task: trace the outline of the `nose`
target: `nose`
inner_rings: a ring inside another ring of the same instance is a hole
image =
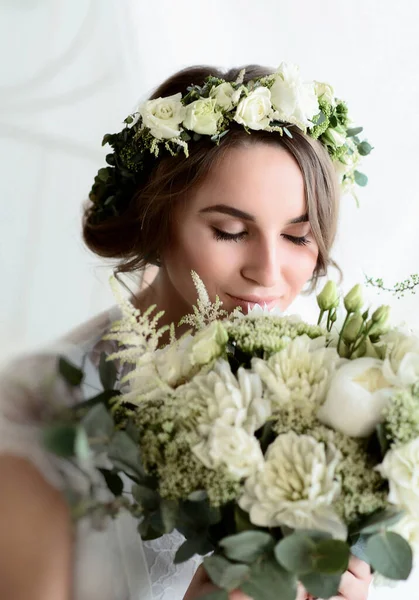
[[[278,287],[283,278],[281,261],[279,255],[278,241],[275,239],[266,239],[260,241],[257,245],[249,249],[244,266],[241,271],[243,277],[262,287],[269,288]]]

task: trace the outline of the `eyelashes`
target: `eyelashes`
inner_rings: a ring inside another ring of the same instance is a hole
[[[212,227],[215,239],[218,241],[229,241],[238,242],[244,239],[248,233],[247,231],[243,231],[239,233],[235,234],[228,233],[218,229],[219,228]],[[299,236],[291,236],[286,234],[282,234],[283,238],[298,246],[305,246],[311,243],[306,236],[297,237]]]

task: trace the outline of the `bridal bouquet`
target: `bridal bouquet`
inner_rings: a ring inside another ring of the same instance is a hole
[[[374,571],[389,580],[407,579],[412,566],[413,551],[419,543],[419,340],[408,331],[389,328],[389,308],[364,309],[361,286],[355,286],[341,301],[335,284],[329,281],[317,298],[320,313],[317,325],[256,307],[247,314],[225,314],[219,301],[211,303],[201,281],[194,275],[199,298],[193,313],[183,320],[195,331],[182,337],[159,349],[159,342],[167,330],[158,328],[159,315],[151,309],[142,314],[119,294],[122,318],[112,326],[105,338],[115,343],[114,352],[102,355],[98,368],[103,391],[59,415],[43,430],[44,444],[55,453],[77,463],[90,482],[86,491],[70,498],[77,517],[90,515],[95,522],[124,508],[138,518],[138,530],[143,539],[153,539],[177,529],[186,537],[174,560],[183,562],[197,553],[205,556],[203,564],[213,582],[222,589],[210,598],[226,599],[228,591],[238,588],[256,600],[295,600],[297,580],[314,596],[328,598],[336,594],[351,552],[368,562]],[[84,372],[61,357],[58,367],[68,386],[81,387]]]

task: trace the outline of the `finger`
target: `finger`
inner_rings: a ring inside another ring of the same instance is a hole
[[[296,600],[306,600],[311,597],[310,596],[304,587],[300,582],[298,582],[297,587],[297,593]]]
[[[351,556],[348,567],[348,571],[350,571],[353,575],[359,579],[366,580],[370,581],[372,577],[370,565],[363,561],[357,557]]]
[[[230,592],[229,596],[229,600],[251,600],[253,599],[239,590],[235,590],[232,592]]]
[[[342,576],[340,583],[339,590],[339,594],[345,598],[352,600],[366,600],[368,594],[368,590],[369,582],[364,579],[360,579],[356,577],[350,572],[346,571]]]

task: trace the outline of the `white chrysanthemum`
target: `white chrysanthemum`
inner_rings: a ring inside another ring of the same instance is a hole
[[[390,490],[388,501],[407,510],[414,517],[419,518],[419,437],[408,443],[398,447],[394,447],[387,452],[382,463],[375,468],[384,478],[388,479]]]
[[[307,407],[308,411],[318,406],[324,401],[330,377],[336,366],[341,360],[335,349],[325,347],[325,337],[313,339],[304,334],[289,342],[285,348],[272,356],[267,360],[252,358],[252,368],[258,373],[267,389],[274,409],[275,405],[282,406],[290,403],[300,408]]]
[[[196,375],[189,383],[182,387],[179,391],[188,403],[193,403],[197,408],[198,429],[201,435],[205,436],[209,434],[214,423],[219,419],[228,425],[244,428],[246,432],[252,433],[266,422],[271,413],[269,400],[263,397],[262,383],[259,376],[249,370],[238,368],[237,377],[233,375],[229,363],[222,359],[218,359],[210,373]]]
[[[228,471],[235,479],[240,480],[248,477],[263,466],[264,460],[263,454],[259,443],[255,436],[246,432],[244,428],[228,425],[219,418],[211,429],[208,439],[201,442],[191,449],[197,457],[207,468],[214,469],[221,465],[225,465]]]
[[[267,450],[263,468],[248,478],[245,483],[244,492],[239,501],[241,508],[247,511],[251,522],[257,526],[272,527],[283,525],[294,528],[314,529],[330,532],[335,538],[346,539],[346,528],[332,508],[332,504],[340,492],[340,484],[335,473],[341,454],[331,443],[326,446],[307,435],[297,435],[292,431],[277,437]]]

